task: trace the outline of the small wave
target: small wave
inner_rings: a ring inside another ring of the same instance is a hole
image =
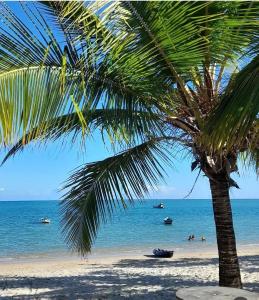
[[[245,247],[258,247],[259,245],[258,243],[252,243],[250,244],[240,244],[236,245],[242,247],[240,248]]]
[[[0,257],[0,262],[8,262],[13,260],[16,258],[10,257]]]

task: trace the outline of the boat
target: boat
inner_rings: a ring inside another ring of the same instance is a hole
[[[155,249],[154,248],[153,253],[155,257],[167,258],[171,258],[173,256],[174,252],[174,251],[160,249],[158,248],[159,249]]]
[[[164,204],[162,203],[159,204],[155,206],[153,206],[153,208],[157,208],[162,209],[164,208]]]
[[[168,225],[172,224],[173,220],[169,217],[166,217],[164,220],[164,224],[168,224],[166,225],[170,224]]]
[[[41,218],[41,223],[45,224],[49,224],[51,222],[50,219],[46,218]]]

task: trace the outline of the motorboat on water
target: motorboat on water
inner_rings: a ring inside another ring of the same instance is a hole
[[[158,248],[159,249],[155,249],[154,248],[153,253],[155,257],[167,258],[171,258],[173,256],[174,252],[174,251],[160,249]]]
[[[41,223],[45,224],[49,224],[51,222],[50,219],[49,219],[45,217],[46,218],[41,218]]]
[[[159,204],[152,207],[155,208],[163,209],[164,208],[164,204],[162,203]]]
[[[173,221],[170,217],[166,217],[164,220],[164,224],[170,225],[170,223],[171,225]]]

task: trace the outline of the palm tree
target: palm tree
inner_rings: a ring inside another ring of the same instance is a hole
[[[62,2],[22,3],[23,15],[17,17],[8,6],[2,3],[1,17],[4,25],[0,30],[0,72],[1,136],[4,143],[15,144],[4,160],[13,155],[32,140],[75,139],[80,135],[83,140],[95,130],[100,130],[106,143],[108,138],[116,152],[114,156],[80,167],[68,180],[65,186],[66,192],[62,201],[63,227],[68,243],[82,254],[89,252],[101,223],[106,221],[117,207],[124,207],[148,193],[148,186],[155,187],[159,180],[165,176],[163,164],[172,161],[174,152],[182,149],[194,158],[190,170],[198,169],[208,178],[211,190],[216,229],[219,258],[219,285],[242,288],[229,194],[230,187],[239,187],[229,175],[238,171],[237,160],[240,155],[249,157],[245,162],[254,163],[258,172],[258,121],[256,117],[258,110],[258,3],[251,2],[121,2],[102,3]],[[233,108],[235,113],[231,120],[227,119]],[[247,101],[251,104],[245,106],[240,104]],[[243,109],[236,111],[238,104]],[[238,114],[241,121],[236,123]]]

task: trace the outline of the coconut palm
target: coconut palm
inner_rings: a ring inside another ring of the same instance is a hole
[[[232,172],[238,172],[237,161],[240,155],[250,158],[244,162],[254,163],[258,172],[258,122],[256,118],[258,111],[258,4],[254,2],[211,2],[120,2],[102,3],[62,2],[22,3],[23,16],[16,16],[9,7],[2,3],[1,17],[5,26],[0,29],[0,72],[1,134],[3,142],[14,145],[4,160],[13,155],[32,140],[75,139],[80,136],[84,141],[95,129],[100,131],[106,143],[110,142],[115,152],[114,156],[88,164],[76,170],[66,183],[62,203],[63,227],[68,243],[82,254],[89,252],[101,223],[106,221],[117,207],[124,207],[143,197],[165,176],[163,164],[171,162],[176,152],[183,150],[193,158],[191,170],[197,169],[207,177],[210,184],[216,229],[219,258],[219,285],[242,288],[232,217],[229,188],[239,186],[230,176]],[[216,132],[212,124],[218,124]]]

